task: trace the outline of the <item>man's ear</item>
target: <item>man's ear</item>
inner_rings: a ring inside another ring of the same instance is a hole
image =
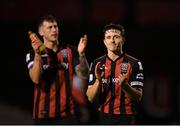
[[[43,30],[41,26],[38,30],[40,36],[43,36]]]
[[[106,42],[107,41],[103,40],[105,46],[106,46]]]
[[[106,41],[104,39],[103,41],[106,46]]]

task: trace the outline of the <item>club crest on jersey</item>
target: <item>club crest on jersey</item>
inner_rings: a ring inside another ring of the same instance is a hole
[[[63,58],[67,58],[68,56],[68,50],[66,49],[62,49],[61,52]]]
[[[120,69],[121,69],[121,73],[127,73],[128,67],[128,63],[122,63]]]

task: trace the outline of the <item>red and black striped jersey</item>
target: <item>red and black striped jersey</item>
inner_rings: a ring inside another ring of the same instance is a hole
[[[121,73],[126,72],[127,72],[129,77],[128,84],[133,87],[136,87],[143,88],[143,83],[144,79],[143,72],[143,68],[141,62],[137,59],[124,53],[121,56],[114,61],[109,58],[107,54],[97,59],[92,62],[90,68],[89,81],[89,85],[90,85],[94,84],[95,80],[95,67],[98,62],[105,65],[104,73],[105,73],[103,77],[102,78],[100,86],[100,92],[96,99],[95,100],[98,105],[98,110],[104,113],[115,114],[121,114],[134,115],[138,112],[136,107],[137,103],[131,99],[128,95],[123,92],[121,86],[119,85],[119,81],[118,77]]]
[[[67,47],[63,48],[58,48],[60,49],[56,52],[50,49],[46,48],[46,53],[41,55],[43,63],[42,67],[43,71],[43,73],[40,81],[39,84],[35,85],[34,88],[34,99],[33,118],[36,119],[50,118],[59,117],[65,117],[69,115],[74,113],[74,105],[72,95],[73,75],[75,71],[75,66],[79,63],[79,59],[78,54],[75,48],[69,45]],[[28,69],[31,69],[33,65],[34,61],[34,51],[30,51],[26,56],[26,61]]]

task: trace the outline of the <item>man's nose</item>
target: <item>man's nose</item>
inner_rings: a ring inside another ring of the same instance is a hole
[[[52,31],[57,31],[57,28],[56,27],[52,27]]]
[[[110,41],[111,39],[111,42],[114,42],[115,38],[114,40],[114,37],[111,37]]]

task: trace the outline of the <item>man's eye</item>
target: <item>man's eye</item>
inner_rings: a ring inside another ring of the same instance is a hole
[[[107,35],[106,39],[110,39],[112,37],[108,36]]]
[[[121,37],[119,36],[114,36],[114,38],[119,39]]]

